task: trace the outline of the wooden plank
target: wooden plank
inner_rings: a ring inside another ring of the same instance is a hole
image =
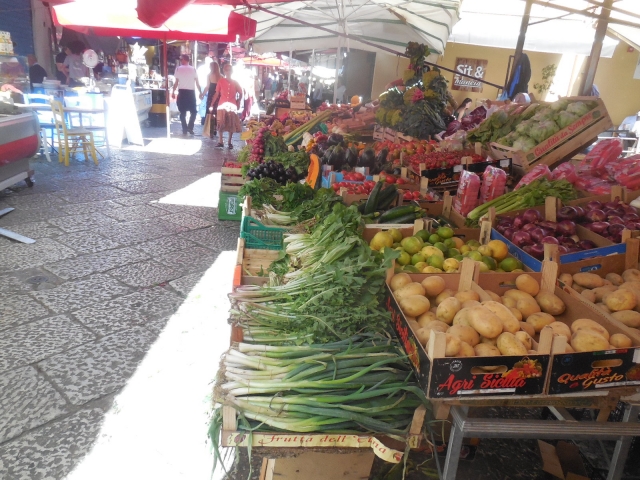
[[[439,401],[432,400],[431,402],[433,409],[433,415],[436,420],[445,420],[448,418],[451,405],[450,403],[446,403]]]
[[[412,435],[420,435],[422,431],[426,414],[426,407],[423,405],[421,405],[415,410],[409,432]]]
[[[476,268],[476,262],[471,259],[466,258],[461,262],[460,271],[460,281],[458,291],[467,291],[472,289],[472,285],[474,278],[474,273]]]
[[[241,238],[238,238],[237,246],[236,265],[243,265],[245,240]]]
[[[640,253],[640,240],[637,238],[631,238],[626,241],[625,267],[625,269],[634,269],[638,268],[638,261]]]
[[[557,262],[548,260],[543,260],[542,265],[542,269],[541,286],[540,284],[541,291],[551,292],[552,294],[555,290],[558,274],[558,270],[559,266]]]

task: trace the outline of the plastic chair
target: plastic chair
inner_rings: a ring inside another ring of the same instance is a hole
[[[64,159],[65,166],[69,166],[69,160],[70,156],[74,156],[79,147],[82,147],[83,152],[85,159],[89,159],[89,152],[96,166],[98,162],[93,134],[91,131],[81,128],[68,128],[66,124],[64,108],[61,102],[55,100],[51,100],[52,112],[57,135],[60,152],[59,157],[61,163]]]
[[[41,148],[48,162],[51,162],[50,153],[54,152],[54,136],[55,126],[52,113],[45,111],[35,111],[38,118],[41,129],[41,141],[42,139]],[[51,100],[50,95],[38,94],[23,94],[23,97],[26,104],[49,104]],[[50,147],[49,147],[47,131],[48,129],[50,132]]]

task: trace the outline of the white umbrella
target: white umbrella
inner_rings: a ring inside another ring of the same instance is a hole
[[[388,52],[404,53],[407,43],[411,41],[426,44],[439,55],[443,53],[453,25],[458,21],[459,0],[316,0],[307,2],[298,1],[264,5],[268,10],[294,19],[286,19],[261,10],[241,8],[237,11],[257,21],[257,29],[253,44],[256,52],[277,51],[288,51],[292,43],[297,50],[325,49],[338,48],[338,35],[313,27],[319,27],[350,36],[342,41],[342,47],[378,52]],[[381,46],[381,48],[362,42],[358,38]],[[302,24],[294,20],[306,22]]]

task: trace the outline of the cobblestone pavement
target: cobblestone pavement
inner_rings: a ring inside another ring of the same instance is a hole
[[[72,161],[70,167],[42,158],[32,159],[36,185],[29,189],[22,183],[0,193],[0,209],[12,207],[16,209],[0,219],[0,226],[35,239],[36,243],[27,246],[0,236],[0,479],[114,478],[209,479],[212,461],[205,441],[211,386],[220,354],[228,343],[226,293],[230,288],[239,223],[217,220],[217,187],[223,159],[235,157],[232,151],[213,149],[214,141],[201,137],[153,138],[146,147],[116,149],[96,167],[92,162]],[[145,135],[162,135],[163,129],[146,129]]]

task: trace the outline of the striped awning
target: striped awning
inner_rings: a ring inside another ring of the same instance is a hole
[[[277,3],[264,5],[268,10],[294,19],[286,19],[264,11],[241,8],[236,11],[257,21],[256,34],[253,43],[256,52],[321,49],[341,47],[373,51],[386,51],[358,41],[357,37],[403,54],[408,42],[412,41],[428,45],[434,52],[443,53],[453,26],[458,20],[459,0],[316,0],[304,2]],[[346,33],[351,38],[339,40],[339,36],[315,27],[319,26],[334,32]],[[304,21],[307,25],[299,23],[294,20]]]

